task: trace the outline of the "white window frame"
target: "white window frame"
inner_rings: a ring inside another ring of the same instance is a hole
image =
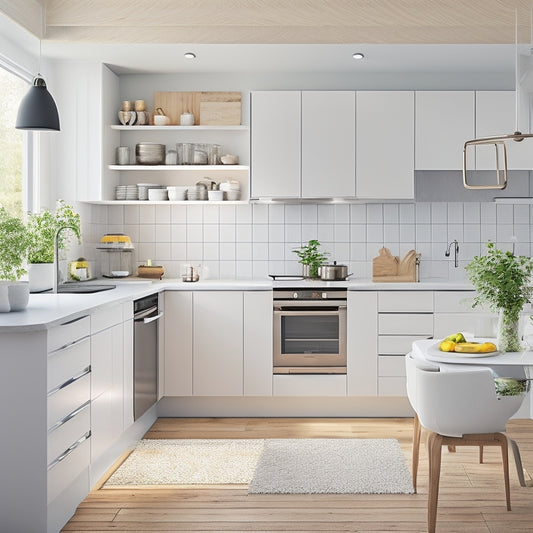
[[[39,210],[39,175],[38,171],[39,137],[35,135],[32,131],[25,131],[23,137],[23,152],[22,169],[23,191],[23,199],[22,203],[24,212],[31,212]],[[7,58],[0,54],[0,67],[12,74],[26,81],[31,85],[33,81],[33,75],[29,72]]]

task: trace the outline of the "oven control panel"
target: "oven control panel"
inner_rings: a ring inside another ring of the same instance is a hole
[[[325,291],[323,290],[308,290],[310,289],[300,290],[282,289],[276,290],[273,291],[273,300],[301,300],[305,301],[328,300],[334,299],[335,300],[347,300],[347,289],[334,289]]]

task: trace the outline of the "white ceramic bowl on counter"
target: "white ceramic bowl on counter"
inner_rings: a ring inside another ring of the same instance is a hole
[[[181,201],[186,199],[187,190],[187,186],[169,186],[167,187],[168,195],[168,199],[171,201]]]

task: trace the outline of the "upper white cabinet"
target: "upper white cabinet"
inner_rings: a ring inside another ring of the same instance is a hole
[[[415,168],[419,170],[455,170],[462,169],[462,152],[464,141],[475,138],[475,122],[474,117],[475,95],[473,91],[416,91],[415,96]],[[472,158],[469,167],[474,168],[476,158]]]
[[[301,129],[301,93],[297,91],[270,91],[266,92],[253,92],[251,96],[251,198],[267,197],[300,197],[300,180],[301,168],[300,163]]]
[[[494,136],[513,133],[516,129],[516,93],[512,91],[476,91],[476,137]],[[526,143],[532,141],[526,141],[521,143],[513,142],[507,142],[507,160],[509,169],[533,169],[533,150],[527,148]],[[493,145],[482,147],[476,147],[476,170],[496,170],[495,150]],[[520,102],[519,109],[520,113],[518,127],[524,134],[530,131],[527,102]]]
[[[319,197],[355,197],[355,91],[304,91],[301,96],[302,108],[302,121],[301,146],[302,160],[302,197],[308,198]]]
[[[414,91],[357,91],[356,96],[356,191],[356,197],[363,199],[414,199]]]

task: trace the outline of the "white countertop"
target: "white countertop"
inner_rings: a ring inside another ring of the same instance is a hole
[[[227,280],[201,280],[197,282],[184,282],[179,279],[143,280],[138,278],[126,280],[96,280],[97,284],[110,283],[117,285],[115,289],[89,294],[31,294],[27,309],[18,312],[0,313],[0,331],[5,332],[13,331],[46,329],[69,317],[73,317],[106,305],[134,300],[155,292],[171,290],[193,291],[256,290],[267,291],[276,288],[343,288],[356,291],[381,290],[473,290],[470,284],[463,282],[450,282],[442,280],[429,280],[418,283],[375,283],[370,280],[325,281],[315,280],[273,281],[269,279]]]

